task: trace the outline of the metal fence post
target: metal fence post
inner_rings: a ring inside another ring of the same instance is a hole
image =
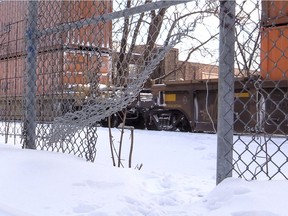
[[[24,132],[25,130],[24,139],[24,148],[32,149],[36,149],[35,139],[36,127],[36,90],[37,92],[36,83],[37,78],[36,69],[37,67],[36,62],[37,64],[36,58],[37,40],[36,36],[37,32],[37,25],[38,5],[38,1],[29,1],[28,6],[28,15],[26,33],[26,49],[27,53],[26,68],[26,88],[25,103]]]
[[[228,177],[232,177],[232,172],[233,164],[232,166],[233,154],[232,155],[233,148],[233,133],[234,111],[234,60],[235,28],[235,0],[229,1],[220,1],[220,33],[219,56],[219,71],[218,94],[218,112],[217,135],[217,172],[216,183],[219,184],[223,180]]]

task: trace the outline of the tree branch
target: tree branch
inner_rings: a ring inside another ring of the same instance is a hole
[[[167,77],[173,73],[174,73],[181,69],[190,58],[193,52],[194,52],[199,49],[213,39],[218,36],[219,33],[216,34],[212,36],[208,39],[196,47],[191,49],[190,50],[185,60],[176,68],[166,74],[162,76],[152,80],[152,81],[156,81],[161,80]]]

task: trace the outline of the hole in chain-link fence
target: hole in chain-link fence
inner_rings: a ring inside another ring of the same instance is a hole
[[[195,40],[195,50],[211,40],[209,35],[202,41],[193,36],[196,24],[201,23],[203,18],[217,11],[212,5],[199,5],[198,2],[189,3],[193,11],[188,6],[186,1],[61,1],[17,1],[13,2],[1,1],[1,46],[7,46],[2,59],[3,65],[11,65],[11,67],[2,67],[3,73],[1,84],[4,88],[2,92],[4,97],[3,104],[3,120],[8,135],[11,121],[21,134],[25,148],[33,148],[72,153],[83,157],[88,154],[95,154],[95,146],[97,138],[96,129],[99,124],[103,124],[103,120],[121,111],[135,100],[143,87],[150,87],[158,77],[169,74],[160,66],[168,63],[163,60],[169,51],[178,43],[190,37]],[[171,74],[175,74],[176,65],[178,60],[178,52],[175,52],[175,64],[168,67]],[[6,107],[16,107],[11,116],[7,116]],[[87,159],[93,161],[94,156],[90,155]],[[12,16],[13,11],[18,11],[17,16]],[[11,105],[6,102],[13,101]],[[192,51],[191,47],[186,52]]]

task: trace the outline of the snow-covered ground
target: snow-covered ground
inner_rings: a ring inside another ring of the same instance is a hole
[[[52,152],[28,150],[23,150],[20,145],[14,145],[0,144],[0,216],[61,216],[65,215],[80,216],[174,216],[282,216],[288,215],[288,207],[286,199],[288,192],[288,180],[259,181],[247,181],[235,178],[227,179],[217,186],[215,185],[216,165],[216,135],[187,133],[146,131],[135,130],[134,139],[134,149],[131,169],[128,168],[128,156],[130,144],[129,132],[125,133],[122,162],[124,168],[113,168],[109,146],[107,129],[98,128],[97,155],[94,164],[72,155]],[[116,145],[119,139],[119,134],[118,130],[113,130]],[[141,170],[134,169],[142,164]]]

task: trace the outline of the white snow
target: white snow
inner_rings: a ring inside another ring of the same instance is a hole
[[[128,169],[128,156],[130,144],[129,131],[125,131],[125,137],[122,161],[124,168],[113,167],[109,146],[107,128],[98,128],[97,154],[95,162],[91,163],[72,155],[45,151],[23,150],[20,145],[0,144],[0,216],[61,216],[65,215],[80,216],[192,216],[288,216],[288,207],[286,197],[288,193],[288,180],[256,181],[246,181],[242,179],[234,178],[227,179],[217,186],[215,182],[216,168],[216,134],[203,134],[172,132],[161,132],[141,130],[135,130],[134,139],[133,167]],[[120,132],[113,130],[115,144],[118,143]],[[140,171],[134,168],[139,164],[144,164]]]

